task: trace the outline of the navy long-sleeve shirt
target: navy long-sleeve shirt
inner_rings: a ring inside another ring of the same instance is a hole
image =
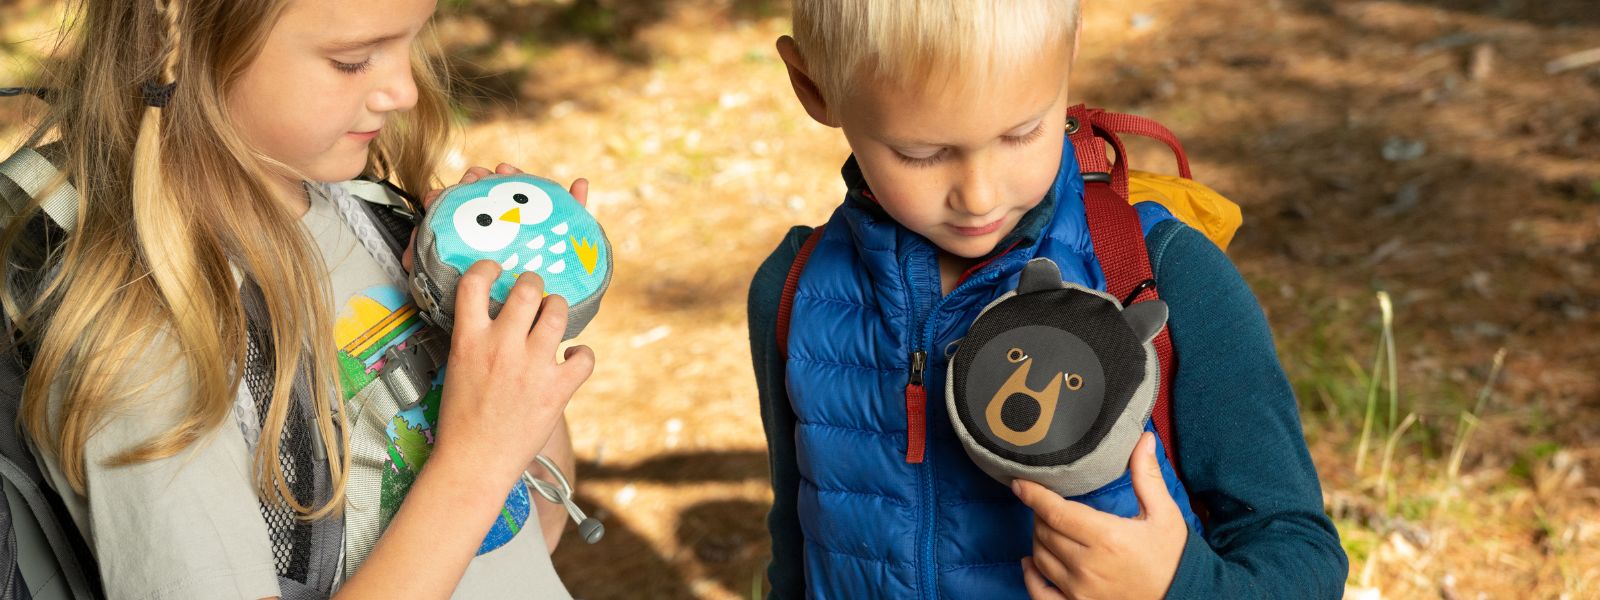
[[[1270,329],[1254,296],[1226,255],[1200,233],[1174,220],[1158,224],[1146,240],[1161,296],[1169,306],[1169,327],[1178,359],[1173,385],[1172,418],[1178,469],[1191,498],[1209,512],[1204,537],[1190,536],[1167,596],[1172,598],[1340,598],[1349,566],[1334,526],[1323,511],[1320,485],[1303,437],[1295,398],[1277,357]],[[753,360],[769,454],[774,501],[767,519],[773,547],[768,573],[773,599],[804,598],[803,538],[796,503],[800,479],[794,439],[796,418],[787,398],[784,363],[775,338],[777,309],[787,273],[811,228],[795,226],[758,270],[750,288],[748,313]]]

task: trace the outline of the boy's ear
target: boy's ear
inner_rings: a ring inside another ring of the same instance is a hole
[[[1072,57],[1074,61],[1078,55],[1081,46],[1084,18],[1080,12],[1079,16],[1075,25],[1075,30],[1073,34],[1073,46]]]
[[[776,44],[778,53],[786,65],[791,82],[798,99],[810,116],[823,125],[836,128],[841,125],[830,116],[827,104],[814,80],[809,76],[804,62],[792,37],[786,35],[780,37]]]

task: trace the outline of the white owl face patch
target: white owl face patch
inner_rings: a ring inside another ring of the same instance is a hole
[[[523,226],[542,224],[552,215],[553,204],[548,194],[534,184],[520,181],[508,181],[494,186],[486,196],[468,200],[453,212],[452,219],[456,235],[468,246],[480,252],[494,252],[504,249],[516,240]]]
[[[527,175],[493,177],[447,189],[427,216],[425,232],[419,232],[417,264],[436,284],[453,288],[455,279],[473,263],[487,259],[500,264],[502,272],[491,291],[491,299],[502,303],[518,276],[531,271],[543,277],[547,293],[563,296],[571,305],[579,304],[603,289],[609,278],[609,246],[597,221],[563,188],[554,182]]]

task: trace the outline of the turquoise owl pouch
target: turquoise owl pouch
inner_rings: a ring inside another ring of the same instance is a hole
[[[535,272],[544,280],[546,294],[563,296],[571,308],[563,340],[575,338],[594,317],[612,276],[612,248],[598,222],[560,184],[528,174],[492,177],[444,189],[417,229],[413,271],[410,283],[414,297],[424,317],[445,331],[452,330],[457,282],[470,265],[485,258],[501,264],[502,272],[490,292],[490,316],[497,316],[518,276],[526,272]]]

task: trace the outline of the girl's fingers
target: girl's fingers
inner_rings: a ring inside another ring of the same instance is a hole
[[[500,276],[501,268],[499,264],[490,260],[480,260],[471,265],[458,281],[454,323],[458,330],[464,327],[468,329],[479,329],[489,325],[491,321],[488,314],[489,295],[494,282]]]
[[[492,174],[492,172],[483,167],[472,167],[462,177],[460,183],[465,184],[472,183],[477,181]]]
[[[528,337],[529,350],[536,356],[549,360],[554,357],[557,348],[561,342],[567,325],[569,308],[565,299],[559,295],[553,294],[545,297]]]
[[[525,336],[533,324],[534,315],[538,312],[544,296],[544,282],[535,272],[524,272],[517,279],[509,293],[505,303],[495,320],[495,324],[512,335]]]
[[[564,353],[563,372],[562,377],[574,391],[586,381],[592,373],[595,365],[595,355],[590,347],[582,345],[569,347]]]
[[[503,162],[496,166],[494,173],[502,175],[520,174],[524,172],[516,167]]]
[[[587,196],[589,188],[589,183],[587,179],[583,178],[579,178],[572,183],[569,189],[570,193],[579,204],[586,207],[587,203]]]

